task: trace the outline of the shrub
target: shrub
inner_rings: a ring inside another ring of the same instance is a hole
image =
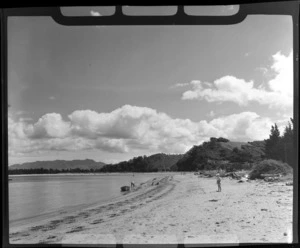
[[[229,142],[229,140],[225,138],[221,137],[216,140],[219,142]]]
[[[292,167],[287,164],[288,163],[283,163],[283,162],[270,159],[267,160],[264,160],[256,164],[253,168],[249,175],[250,180],[251,179],[262,178],[261,174],[280,174],[285,175],[293,172]]]

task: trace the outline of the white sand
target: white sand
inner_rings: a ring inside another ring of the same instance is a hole
[[[106,244],[114,247],[116,243],[123,243],[125,248],[131,244],[172,244],[176,247],[178,243],[183,243],[187,246],[195,246],[195,244],[226,243],[234,244],[243,243],[286,243],[292,241],[292,210],[293,186],[286,186],[284,182],[272,183],[267,183],[263,181],[255,181],[240,183],[236,180],[222,178],[222,192],[216,192],[217,187],[215,178],[200,178],[190,173],[190,174],[169,176],[164,179],[158,178],[155,182],[160,181],[159,185],[151,186],[151,182],[142,185],[137,191],[129,193],[116,201],[103,205],[62,214],[34,223],[10,228],[10,243],[55,243],[72,244],[76,243],[89,244]]]

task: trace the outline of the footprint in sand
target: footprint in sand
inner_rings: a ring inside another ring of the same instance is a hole
[[[90,224],[98,224],[103,222],[103,219],[99,219],[94,221]]]
[[[116,214],[111,214],[110,217],[111,218],[118,216],[120,215]]]
[[[77,227],[76,227],[71,230],[66,232],[66,233],[70,233],[79,232],[85,229],[83,226],[79,226]]]
[[[18,238],[16,239],[11,240],[14,242],[20,240],[20,238]]]
[[[35,226],[29,229],[32,231],[37,231],[42,229],[46,227],[44,226]]]

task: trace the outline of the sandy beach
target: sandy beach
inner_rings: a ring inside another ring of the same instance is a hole
[[[242,243],[284,243],[292,241],[292,228],[293,186],[288,186],[283,182],[274,182],[270,183],[259,180],[240,183],[236,180],[228,178],[222,178],[222,192],[217,192],[216,178],[200,178],[192,173],[188,173],[183,175],[179,174],[174,175],[162,176],[137,186],[135,190],[118,198],[113,201],[83,209],[74,209],[69,211],[59,212],[46,217],[10,226],[10,243],[15,244],[57,243],[70,244],[104,244],[114,246],[121,242],[124,246],[132,244],[169,244],[175,247],[178,243],[192,246],[196,244],[225,243],[235,244]]]

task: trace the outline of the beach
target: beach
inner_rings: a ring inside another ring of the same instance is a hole
[[[119,243],[126,245],[135,244],[169,244],[175,247],[178,243],[192,246],[196,244],[225,243],[233,244],[244,243],[286,243],[292,241],[292,232],[293,186],[286,186],[285,182],[266,182],[262,180],[254,180],[241,183],[236,180],[227,177],[222,179],[222,192],[217,192],[216,179],[199,177],[191,173],[160,176],[139,185],[132,191],[104,204],[91,206],[83,209],[72,209],[52,214],[46,217],[24,222],[10,227],[10,244],[34,244],[38,243],[71,244],[105,244],[113,247]]]

